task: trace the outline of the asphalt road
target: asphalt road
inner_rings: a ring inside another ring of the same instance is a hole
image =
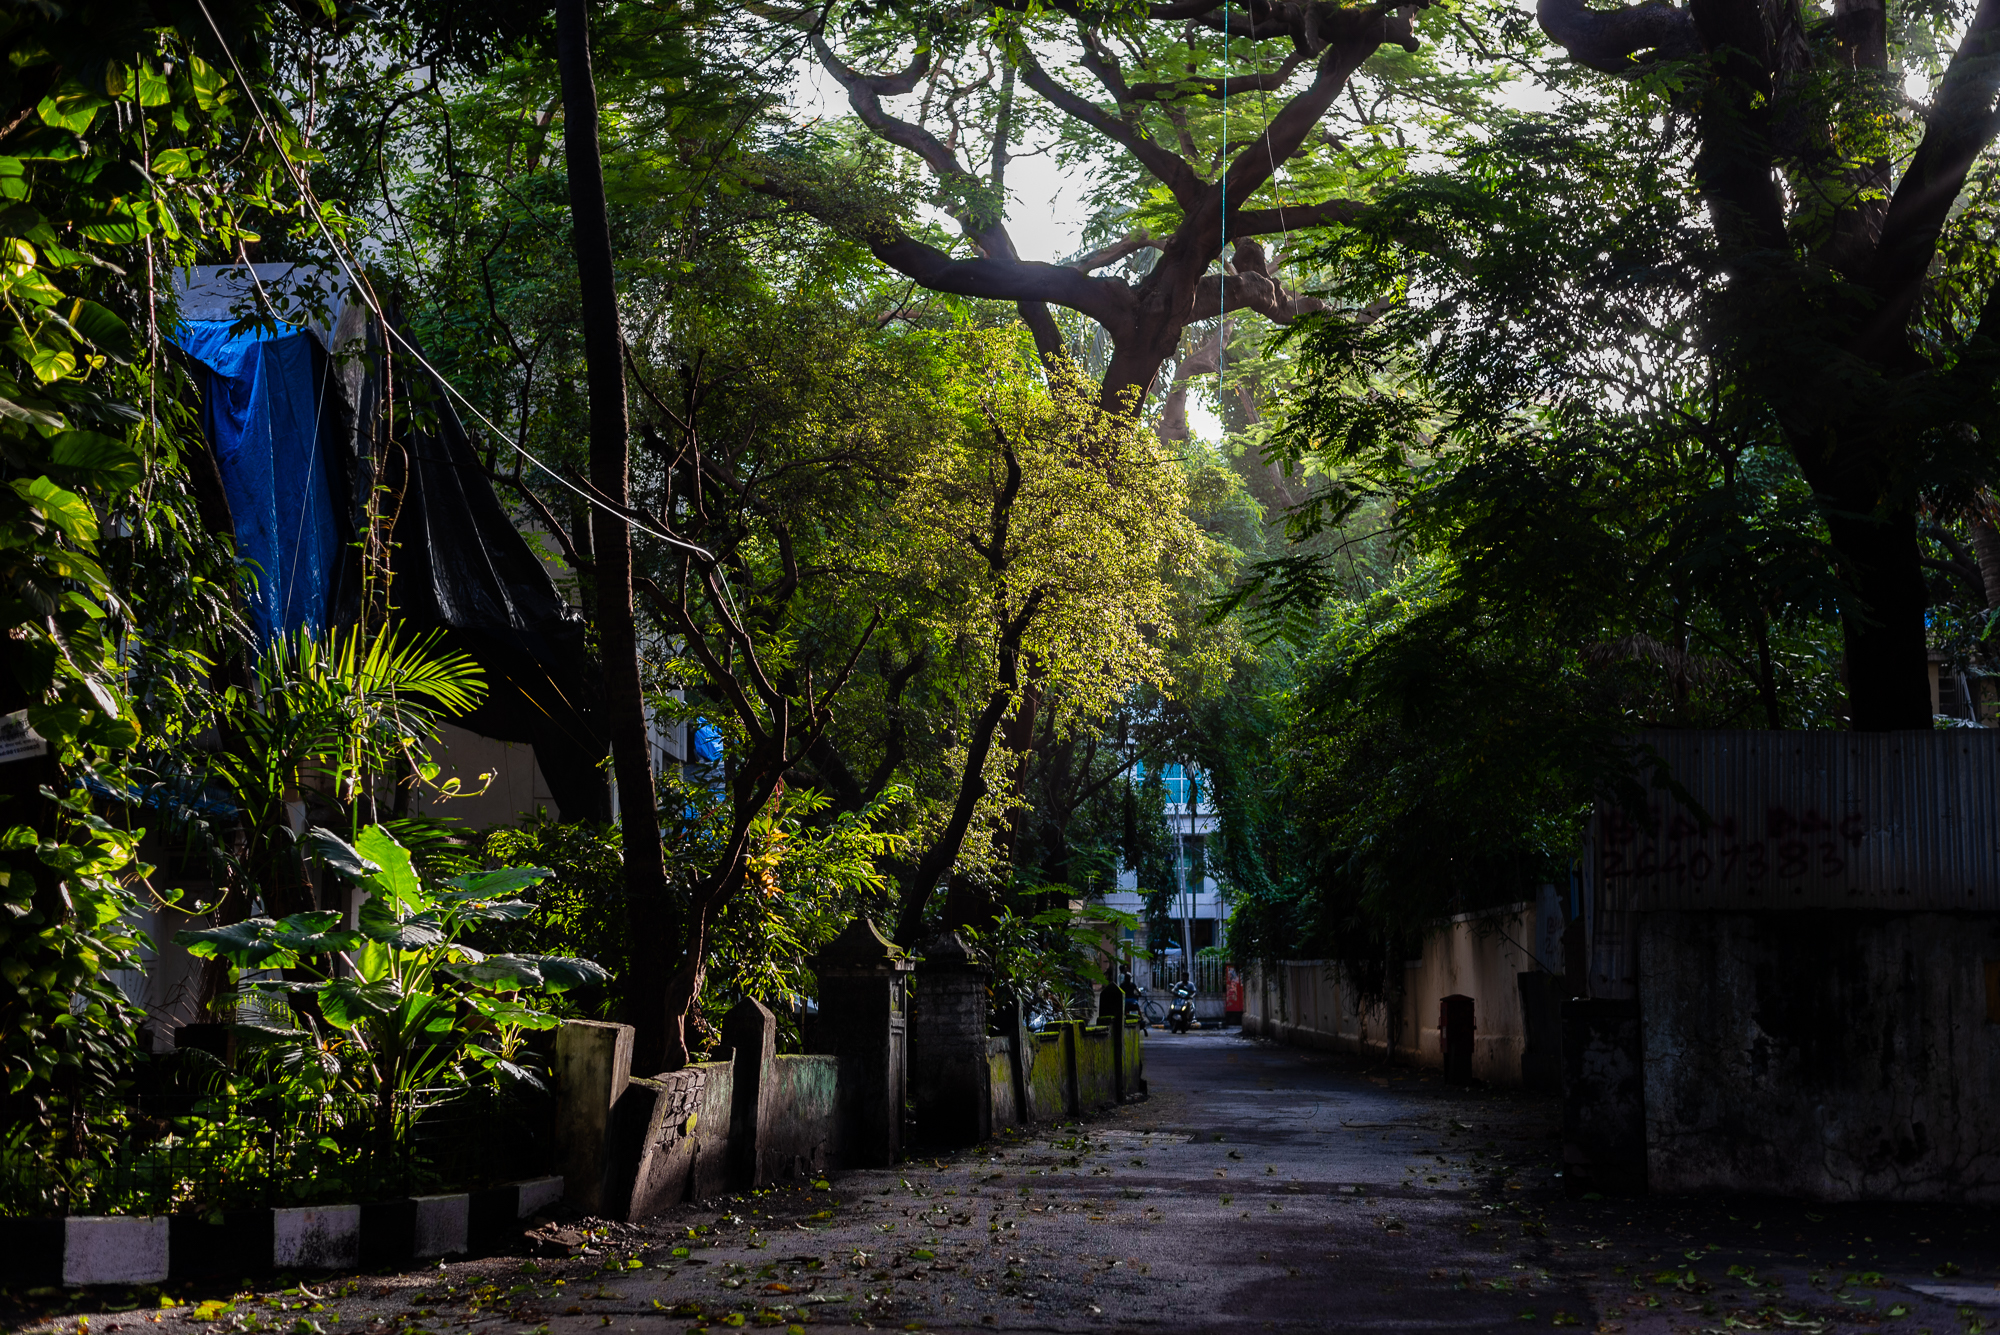
[[[1561,1193],[1555,1100],[1510,1091],[1452,1086],[1435,1077],[1218,1034],[1154,1035],[1146,1043],[1150,1098],[1091,1120],[887,1170],[835,1174],[826,1188],[786,1188],[689,1207],[636,1227],[575,1220],[542,1258],[489,1258],[404,1273],[309,1280],[303,1288],[80,1294],[14,1324],[41,1331],[278,1332],[288,1335],[569,1335],[842,1324],[884,1329],[1059,1331],[1351,1330],[1480,1332],[1555,1326],[1627,1332],[1774,1330],[1944,1332],[2000,1331],[2000,1236],[1995,1211],[1933,1207],[1831,1207],[1773,1200],[1570,1200]]]

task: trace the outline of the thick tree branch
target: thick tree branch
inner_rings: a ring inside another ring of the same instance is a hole
[[[1786,203],[1778,178],[1773,136],[1774,66],[1771,29],[1762,10],[1745,0],[1690,0],[1689,8],[1702,49],[1708,53],[1710,76],[1699,105],[1700,150],[1694,165],[1697,186],[1726,249],[1740,256],[1760,251],[1769,256],[1787,251]]]
[[[958,859],[978,806],[990,791],[983,772],[997,733],[1013,699],[1018,681],[1018,659],[1021,640],[1050,591],[1044,585],[1031,593],[1016,616],[1003,623],[999,640],[1000,682],[976,718],[968,740],[967,751],[956,801],[947,825],[919,863],[900,908],[896,940],[903,944],[916,945],[922,933],[924,908],[936,886]]]
[[[1228,228],[1230,237],[1269,235],[1337,224],[1353,224],[1364,215],[1368,206],[1361,201],[1346,199],[1331,199],[1312,204],[1232,211]]]
[[[907,756],[907,725],[902,714],[901,699],[910,682],[930,666],[929,650],[925,648],[920,650],[911,660],[886,679],[885,702],[889,720],[883,751],[878,764],[862,788],[857,807],[875,799],[899,770]]]
[[[1090,276],[1070,266],[992,256],[958,258],[898,231],[864,238],[875,257],[929,290],[979,298],[1053,304],[1076,310],[1105,325],[1123,321],[1131,308],[1131,290],[1122,280]],[[814,202],[809,194],[769,176],[756,188],[811,214]],[[836,211],[824,220],[836,226],[845,220]],[[1033,327],[1034,320],[1025,309],[1023,313]]]
[[[544,527],[556,540],[566,560],[577,570],[587,572],[592,569],[592,558],[578,549],[567,531],[557,520],[545,502],[521,477],[517,471],[513,476],[489,472],[490,478],[511,488],[528,504]]]
[[[1181,158],[1145,136],[1140,129],[1108,113],[1054,79],[1030,58],[1021,63],[1021,80],[1051,104],[1127,149],[1142,166],[1168,188],[1184,209],[1199,203],[1206,189],[1197,172]]]
[[[992,200],[991,216],[985,216],[976,209],[959,215],[956,221],[990,258],[1015,261],[1019,256],[1000,218],[1002,206],[995,196],[998,188],[967,169],[949,147],[924,128],[888,113],[879,99],[908,93],[929,64],[928,47],[919,47],[908,70],[894,77],[864,77],[843,63],[822,38],[815,34],[810,40],[824,67],[848,90],[850,103],[859,118],[879,137],[918,156],[939,179],[957,185],[971,199],[986,197]]]
[[[646,596],[657,614],[682,635],[690,650],[698,659],[746,725],[754,744],[762,742],[766,735],[760,717],[748,698],[737,675],[729,670],[715,655],[689,614],[683,601],[669,598],[650,577],[641,577],[634,582],[635,589]]]
[[[1189,97],[1221,98],[1225,91],[1235,96],[1250,92],[1275,92],[1281,90],[1309,55],[1304,49],[1296,49],[1287,55],[1276,69],[1248,75],[1238,75],[1227,78],[1193,78],[1169,82],[1149,82],[1132,85],[1127,89],[1127,100],[1165,102],[1174,101]]]
[[[1117,262],[1143,249],[1160,249],[1163,244],[1161,240],[1142,232],[1129,235],[1069,262],[1065,265],[1081,273],[1089,273]]]
[[[1288,100],[1261,135],[1239,153],[1226,172],[1224,200],[1246,200],[1272,176],[1277,162],[1290,160],[1348,82],[1354,70],[1383,44],[1394,42],[1412,51],[1419,49],[1407,18],[1391,15],[1372,15],[1365,11],[1342,10],[1336,11],[1343,34],[1322,53],[1312,84]]]
[[[1639,53],[1650,52],[1661,58],[1678,59],[1698,55],[1700,47],[1691,13],[1659,1],[1607,10],[1590,9],[1582,0],[1537,0],[1537,19],[1544,32],[1579,64],[1608,73],[1626,73],[1637,69]]]
[[[1984,604],[1986,596],[1985,587],[1977,567],[1958,560],[1948,561],[1920,555],[1917,562],[1923,567],[1956,579],[1975,599]]]
[[[1219,310],[1224,313],[1245,309],[1251,310],[1279,324],[1288,325],[1300,316],[1332,309],[1323,299],[1288,292],[1278,283],[1262,273],[1244,272],[1221,278],[1213,274],[1204,276],[1197,285],[1195,298],[1196,310],[1203,314]]]
[[[1878,297],[1878,308],[1857,342],[1857,351],[1879,363],[1897,359],[1907,344],[1906,327],[1937,246],[1939,234],[1972,165],[2000,129],[1994,106],[2000,90],[2000,0],[1982,0],[1938,88],[1924,137],[1891,198],[1867,283]]]

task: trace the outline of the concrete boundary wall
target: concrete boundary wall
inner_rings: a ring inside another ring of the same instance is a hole
[[[1546,971],[1533,952],[1547,910],[1529,902],[1456,918],[1426,940],[1421,957],[1404,965],[1400,1003],[1393,1014],[1381,1002],[1365,1003],[1334,961],[1283,961],[1273,966],[1251,966],[1246,972],[1243,1032],[1303,1047],[1394,1055],[1397,1060],[1440,1069],[1444,1066],[1443,1036],[1439,1026],[1441,1002],[1448,996],[1470,996],[1474,1002],[1474,1029],[1471,1071],[1474,1078],[1501,1085],[1522,1085],[1524,1060],[1532,1043],[1520,975]],[[1556,1035],[1535,1036],[1544,1046],[1556,1043]]]
[[[714,1060],[652,1077],[632,1076],[630,1028],[589,1021],[568,1021],[556,1044],[557,1137],[565,1165],[585,1185],[571,1194],[572,1203],[605,1218],[638,1220],[688,1200],[814,1177],[846,1162],[842,1151],[871,1129],[843,1124],[843,1107],[866,1105],[841,1098],[842,1060],[834,1055],[773,1055],[770,1042],[775,1020],[758,1002],[744,1001],[726,1019],[722,1034],[735,1042]],[[1144,1089],[1142,1035],[1122,1025],[1069,1023],[1039,1034],[1029,1031],[979,1037],[994,1129],[1061,1120],[1110,1105]]]
[[[1659,912],[1643,915],[1639,938],[1645,1159],[1650,1188],[1662,1192],[1755,1192],[1808,1200],[1891,1199],[1992,1205],[2000,1198],[2000,1007],[1989,993],[1988,972],[2000,958],[2000,914],[1778,911],[1765,913]]]
[[[714,1060],[649,1078],[630,1075],[630,1027],[583,1021],[567,1022],[556,1046],[557,1138],[566,1166],[597,1186],[586,1209],[603,1217],[632,1220],[648,1217],[682,1201],[816,1176],[839,1160],[838,1059],[830,1055],[773,1056],[774,1016],[752,999],[730,1011],[723,1032],[737,1043]]]
[[[1048,1122],[1074,1115],[1076,1108],[1072,1026],[1063,1026],[1058,1029],[1024,1035],[1030,1059],[1028,1066],[1026,1122]]]
[[[1024,1031],[1016,1035],[996,1035],[989,1039],[995,1129],[1078,1116],[1144,1092],[1142,1032],[1135,1027],[1071,1023],[1054,1026],[1041,1032]]]

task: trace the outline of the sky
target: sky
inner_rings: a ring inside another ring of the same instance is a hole
[[[1010,198],[1006,223],[1021,258],[1054,262],[1077,254],[1086,211],[1081,175],[1061,171],[1048,154],[1017,158],[1007,166],[1006,179]],[[831,120],[852,114],[845,92],[836,80],[814,60],[797,61],[791,102],[802,120]]]
[[[1050,153],[1015,158],[1007,167],[1008,209],[1005,223],[1022,259],[1056,262],[1077,255],[1088,211],[1085,199],[1086,182],[1081,169],[1062,170]],[[791,103],[803,122],[826,121],[853,114],[841,85],[815,61],[797,61]],[[1187,405],[1188,425],[1193,436],[1215,444],[1223,435],[1220,420],[1201,385]],[[949,224],[941,212],[936,220]]]

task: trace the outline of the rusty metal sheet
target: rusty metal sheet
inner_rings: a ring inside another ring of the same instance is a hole
[[[1870,734],[1784,731],[1655,731],[1642,734],[1695,803],[1692,807],[1657,788],[1644,818],[1636,821],[1612,804],[1599,804],[1591,839],[1599,907],[1612,913],[1711,908],[1732,910],[1783,909],[2000,910],[2000,730],[1956,729],[1925,733]]]

